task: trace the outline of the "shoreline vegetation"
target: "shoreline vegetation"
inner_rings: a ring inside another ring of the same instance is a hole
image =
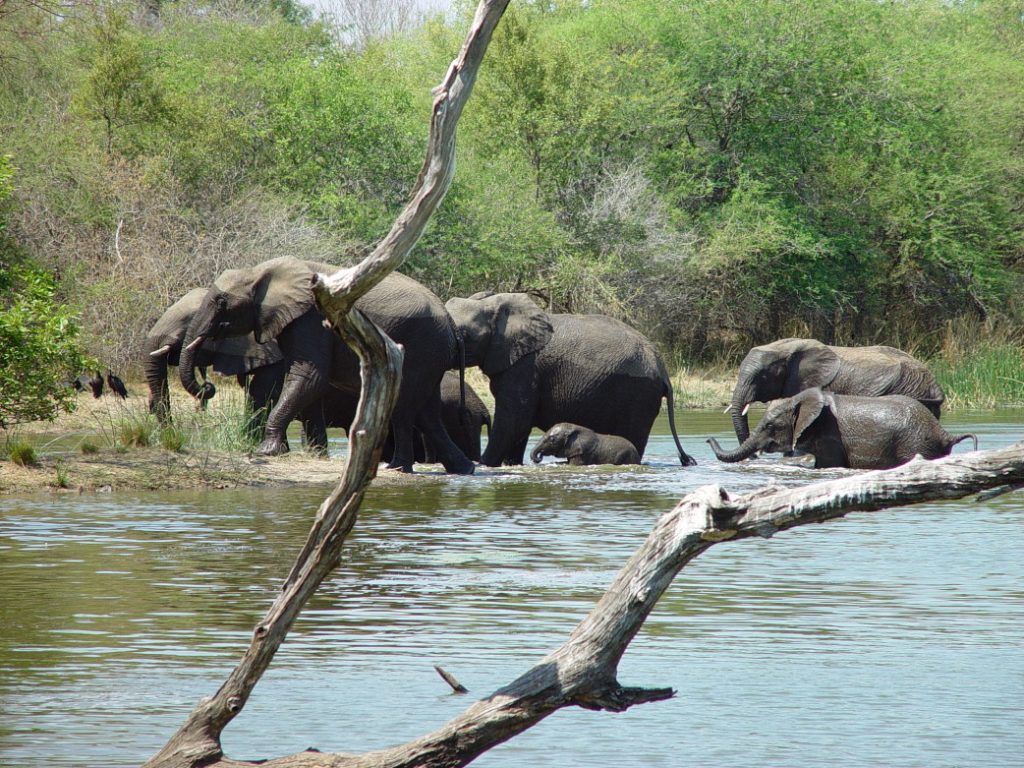
[[[290,431],[291,453],[277,457],[252,456],[253,443],[242,437],[244,406],[241,390],[224,383],[206,411],[197,411],[190,397],[178,388],[172,388],[173,427],[162,430],[148,413],[145,382],[131,381],[127,401],[107,395],[95,400],[87,391],[76,396],[74,412],[60,414],[55,420],[31,422],[0,432],[0,496],[133,490],[222,489],[250,485],[286,486],[334,483],[340,475],[341,462],[322,459],[304,451],[294,424]],[[991,409],[1024,405],[1024,358],[1019,347],[1008,342],[975,344],[971,352],[965,343],[947,346],[947,357],[929,361],[947,394],[946,410]],[[735,379],[735,367],[723,364],[705,367],[677,366],[672,375],[676,409],[721,409],[728,404]],[[493,412],[493,403],[485,377],[474,369],[467,372],[467,380]],[[415,482],[415,476],[382,471],[375,482]]]

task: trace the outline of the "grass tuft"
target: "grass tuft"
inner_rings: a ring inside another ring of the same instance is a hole
[[[962,408],[988,409],[1003,406],[1024,405],[1024,356],[1021,341],[1009,332],[963,324],[948,328],[941,356],[930,362],[930,366],[946,395],[946,406],[953,409]]]
[[[34,446],[20,438],[12,438],[4,445],[4,451],[12,462],[17,465],[25,467],[33,467],[38,465],[38,459]]]

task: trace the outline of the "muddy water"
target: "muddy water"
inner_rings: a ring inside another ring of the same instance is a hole
[[[1024,766],[1024,495],[1017,493],[982,502],[968,500],[853,516],[843,521],[714,548],[683,571],[629,649],[619,670],[625,684],[675,687],[677,698],[616,714],[565,710],[478,760],[481,766],[824,766]],[[471,701],[451,694],[431,666],[442,664],[480,697],[509,681],[562,641],[593,604],[663,511],[689,490],[711,482],[739,492],[771,483],[795,485],[836,475],[768,459],[730,466],[716,463],[702,439],[712,434],[733,445],[727,418],[718,413],[684,412],[684,444],[701,464],[680,469],[661,421],[642,468],[612,470],[545,465],[452,478],[430,473],[371,491],[341,567],[310,605],[240,717],[225,731],[225,751],[239,758],[269,757],[303,749],[358,751],[396,744],[439,726]],[[138,766],[167,739],[197,699],[215,690],[240,654],[290,564],[325,488],[0,499],[0,766]],[[983,449],[1007,445],[1024,437],[1024,411],[955,413],[946,428],[979,433]]]

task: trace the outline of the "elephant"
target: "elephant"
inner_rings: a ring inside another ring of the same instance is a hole
[[[482,292],[466,298],[452,298],[445,304],[463,336],[467,366],[478,366],[488,377],[495,404],[493,423],[481,463],[490,466],[522,464],[531,428],[546,430],[561,422],[571,422],[604,434],[618,435],[633,444],[641,458],[663,397],[667,397],[669,420],[682,466],[696,463],[682,448],[675,428],[672,388],[665,366],[653,345],[639,333],[618,320],[600,315],[547,314],[525,294]]]
[[[489,410],[469,384],[460,385],[458,372],[446,371],[441,383],[441,419],[446,431],[458,447],[471,461],[479,462],[481,457],[481,431],[485,424],[490,430],[491,420]],[[416,462],[434,463],[438,460],[418,429],[414,433],[414,456]],[[329,419],[328,425],[344,427],[346,431],[352,420],[357,398],[352,398],[349,410]],[[394,436],[390,430],[382,454],[385,461],[390,461],[394,451]]]
[[[206,341],[194,354],[192,362],[199,369],[205,381],[198,389],[197,399],[203,404],[215,395],[217,389],[206,377],[206,369],[211,366],[217,373],[236,376],[246,389],[249,406],[254,413],[269,409],[280,393],[285,371],[282,361],[283,357],[276,343],[271,340],[264,344],[257,343],[253,334],[241,337]],[[207,292],[206,288],[196,288],[171,305],[152,326],[143,344],[144,356],[143,368],[149,389],[149,409],[163,425],[170,423],[170,396],[168,384],[168,366],[179,365],[184,340],[190,323]]]
[[[615,465],[640,464],[640,456],[635,446],[624,438],[614,435],[603,435],[575,424],[563,422],[555,425],[548,430],[530,454],[533,463],[540,463],[543,456],[549,455],[568,459],[569,465],[591,465],[602,464]]]
[[[751,349],[740,364],[737,382],[728,408],[738,440],[742,443],[750,435],[746,411],[752,402],[766,402],[792,396],[805,389],[820,387],[836,394],[870,396],[897,394],[907,395],[922,402],[938,419],[945,394],[926,365],[905,352],[888,346],[844,347],[828,346],[813,339],[787,338]]]
[[[179,370],[183,386],[194,396],[201,391],[194,374],[195,352],[207,340],[252,335],[258,343],[275,339],[284,359],[286,373],[280,396],[267,418],[265,437],[256,453],[273,456],[288,450],[285,438],[287,426],[331,387],[357,397],[361,386],[358,358],[326,323],[316,307],[311,286],[317,272],[333,273],[339,268],[283,256],[248,268],[225,270],[207,292],[187,329]],[[414,279],[392,272],[356,302],[355,306],[404,349],[401,383],[391,420],[397,446],[389,467],[411,472],[414,459],[412,428],[419,428],[448,472],[472,475],[476,465],[455,445],[440,419],[440,382],[445,371],[459,365],[459,343],[455,326],[439,298]],[[326,453],[326,431],[322,423],[306,437],[311,446]]]
[[[724,451],[713,437],[707,440],[718,459],[727,462],[741,461],[759,452],[784,452],[797,450],[814,455],[815,468],[847,467],[857,469],[886,469],[905,463],[918,454],[929,460],[948,455],[954,445],[971,437],[977,450],[977,437],[972,434],[951,435],[942,428],[934,414],[918,400],[904,395],[869,397],[836,394],[814,387],[789,398],[773,402],[767,409],[761,421],[745,441],[734,451]]]

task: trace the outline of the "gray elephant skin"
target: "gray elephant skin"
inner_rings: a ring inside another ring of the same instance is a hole
[[[252,334],[240,337],[205,341],[193,356],[192,361],[206,380],[206,369],[211,368],[219,374],[238,377],[239,383],[246,387],[250,410],[256,412],[262,409],[269,410],[280,391],[286,369],[281,363],[283,357],[276,343],[258,344]],[[207,292],[207,288],[198,288],[191,291],[169,307],[154,324],[148,333],[143,345],[144,354],[143,367],[149,390],[149,409],[163,425],[170,423],[170,396],[168,382],[168,366],[178,366],[188,327]],[[197,398],[203,403],[213,397],[216,391],[214,385],[207,380],[197,389]]]
[[[818,387],[837,394],[868,396],[902,394],[920,401],[938,418],[944,398],[943,391],[926,365],[905,352],[888,346],[846,347],[828,346],[813,339],[787,338],[751,349],[740,364],[738,377],[729,408],[737,438],[742,443],[748,436],[750,431],[745,409],[752,403],[770,401],[795,395],[805,389]]]
[[[624,465],[640,463],[640,456],[634,445],[624,438],[614,435],[603,435],[581,426],[565,422],[554,425],[546,432],[530,454],[533,463],[540,463],[543,456],[553,456],[567,459],[570,465]]]
[[[626,324],[602,315],[547,314],[525,294],[483,292],[467,298],[453,298],[445,304],[463,336],[467,366],[478,366],[488,377],[494,400],[493,423],[481,463],[490,466],[522,464],[531,427],[547,430],[559,422],[575,423],[603,434],[618,435],[633,444],[641,458],[663,398],[667,398],[670,425],[683,466],[696,463],[681,447],[675,427],[671,384],[665,367],[653,344]]]
[[[708,441],[718,459],[727,462],[741,461],[759,452],[785,452],[795,450],[813,454],[816,468],[847,467],[857,469],[885,469],[901,465],[919,454],[928,460],[948,455],[954,445],[971,437],[977,449],[977,438],[971,434],[951,435],[942,428],[937,418],[919,400],[901,395],[869,397],[834,394],[812,387],[790,398],[771,403],[757,427],[735,451],[724,451],[713,437]]]
[[[339,267],[282,257],[249,268],[225,270],[207,292],[187,331],[179,369],[183,386],[195,396],[200,388],[194,377],[194,352],[207,339],[221,339],[252,334],[258,343],[274,339],[283,354],[286,373],[280,397],[268,416],[264,441],[256,451],[267,456],[287,451],[285,437],[288,424],[332,387],[356,397],[361,387],[358,358],[325,323],[316,307],[311,288],[315,273],[334,273]],[[445,370],[458,366],[458,339],[454,325],[439,298],[415,280],[393,272],[354,304],[389,337],[405,347],[401,383],[391,422],[396,448],[389,466],[412,472],[414,458],[413,429],[418,428],[448,472],[471,474],[475,466],[453,442],[440,419],[440,383]],[[306,436],[311,446],[325,451],[327,430],[322,422]]]

